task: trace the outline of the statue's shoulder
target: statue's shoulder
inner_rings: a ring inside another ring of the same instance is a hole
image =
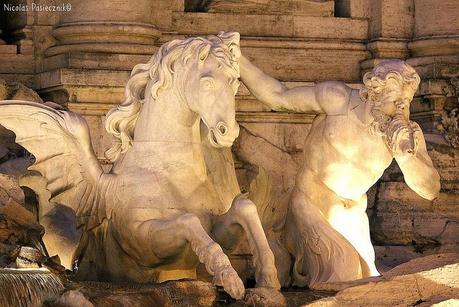
[[[348,107],[351,93],[352,89],[345,84],[344,82],[340,81],[325,81],[317,84],[316,89],[316,96],[317,100],[322,107],[326,114],[331,115],[342,115],[347,114]]]

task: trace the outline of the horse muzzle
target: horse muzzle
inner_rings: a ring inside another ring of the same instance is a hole
[[[239,126],[236,122],[233,127],[229,128],[227,124],[223,122],[219,122],[215,127],[210,127],[208,135],[209,141],[213,147],[219,148],[224,147],[231,147],[235,140],[239,134]]]

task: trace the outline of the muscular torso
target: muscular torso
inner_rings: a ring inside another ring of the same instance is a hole
[[[305,143],[304,162],[302,173],[311,172],[318,181],[324,184],[339,196],[343,198],[354,200],[359,200],[379,178],[392,161],[392,156],[381,137],[370,134],[368,127],[361,122],[354,113],[354,109],[349,108],[345,115],[320,115],[314,120],[313,125]],[[308,182],[301,182],[301,173],[299,183],[308,186]]]

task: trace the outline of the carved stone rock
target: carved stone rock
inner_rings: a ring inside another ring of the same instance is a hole
[[[372,280],[367,281],[363,280],[335,286],[345,290],[340,291],[334,296],[316,301],[306,306],[403,306],[420,305],[424,304],[427,306],[437,303],[450,300],[459,296],[459,254],[439,254],[413,260],[397,267],[388,272],[381,277],[377,277]]]
[[[43,103],[43,101],[37,93],[31,89],[18,82],[8,84],[4,79],[0,79],[0,100],[22,100],[33,101]]]

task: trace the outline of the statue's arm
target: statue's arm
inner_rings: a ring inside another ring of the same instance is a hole
[[[438,196],[440,189],[440,175],[434,167],[432,162],[428,154],[423,134],[419,133],[419,146],[415,155],[405,153],[394,156],[404,176],[406,184],[419,195],[425,199],[432,200]]]
[[[268,106],[273,110],[280,111],[290,111],[302,113],[310,112],[315,113],[338,114],[343,114],[347,111],[347,107],[351,90],[342,82],[328,81],[320,83],[315,86],[301,86],[290,89],[277,80],[267,75],[242,55],[240,58],[240,69],[241,79],[255,97]]]

